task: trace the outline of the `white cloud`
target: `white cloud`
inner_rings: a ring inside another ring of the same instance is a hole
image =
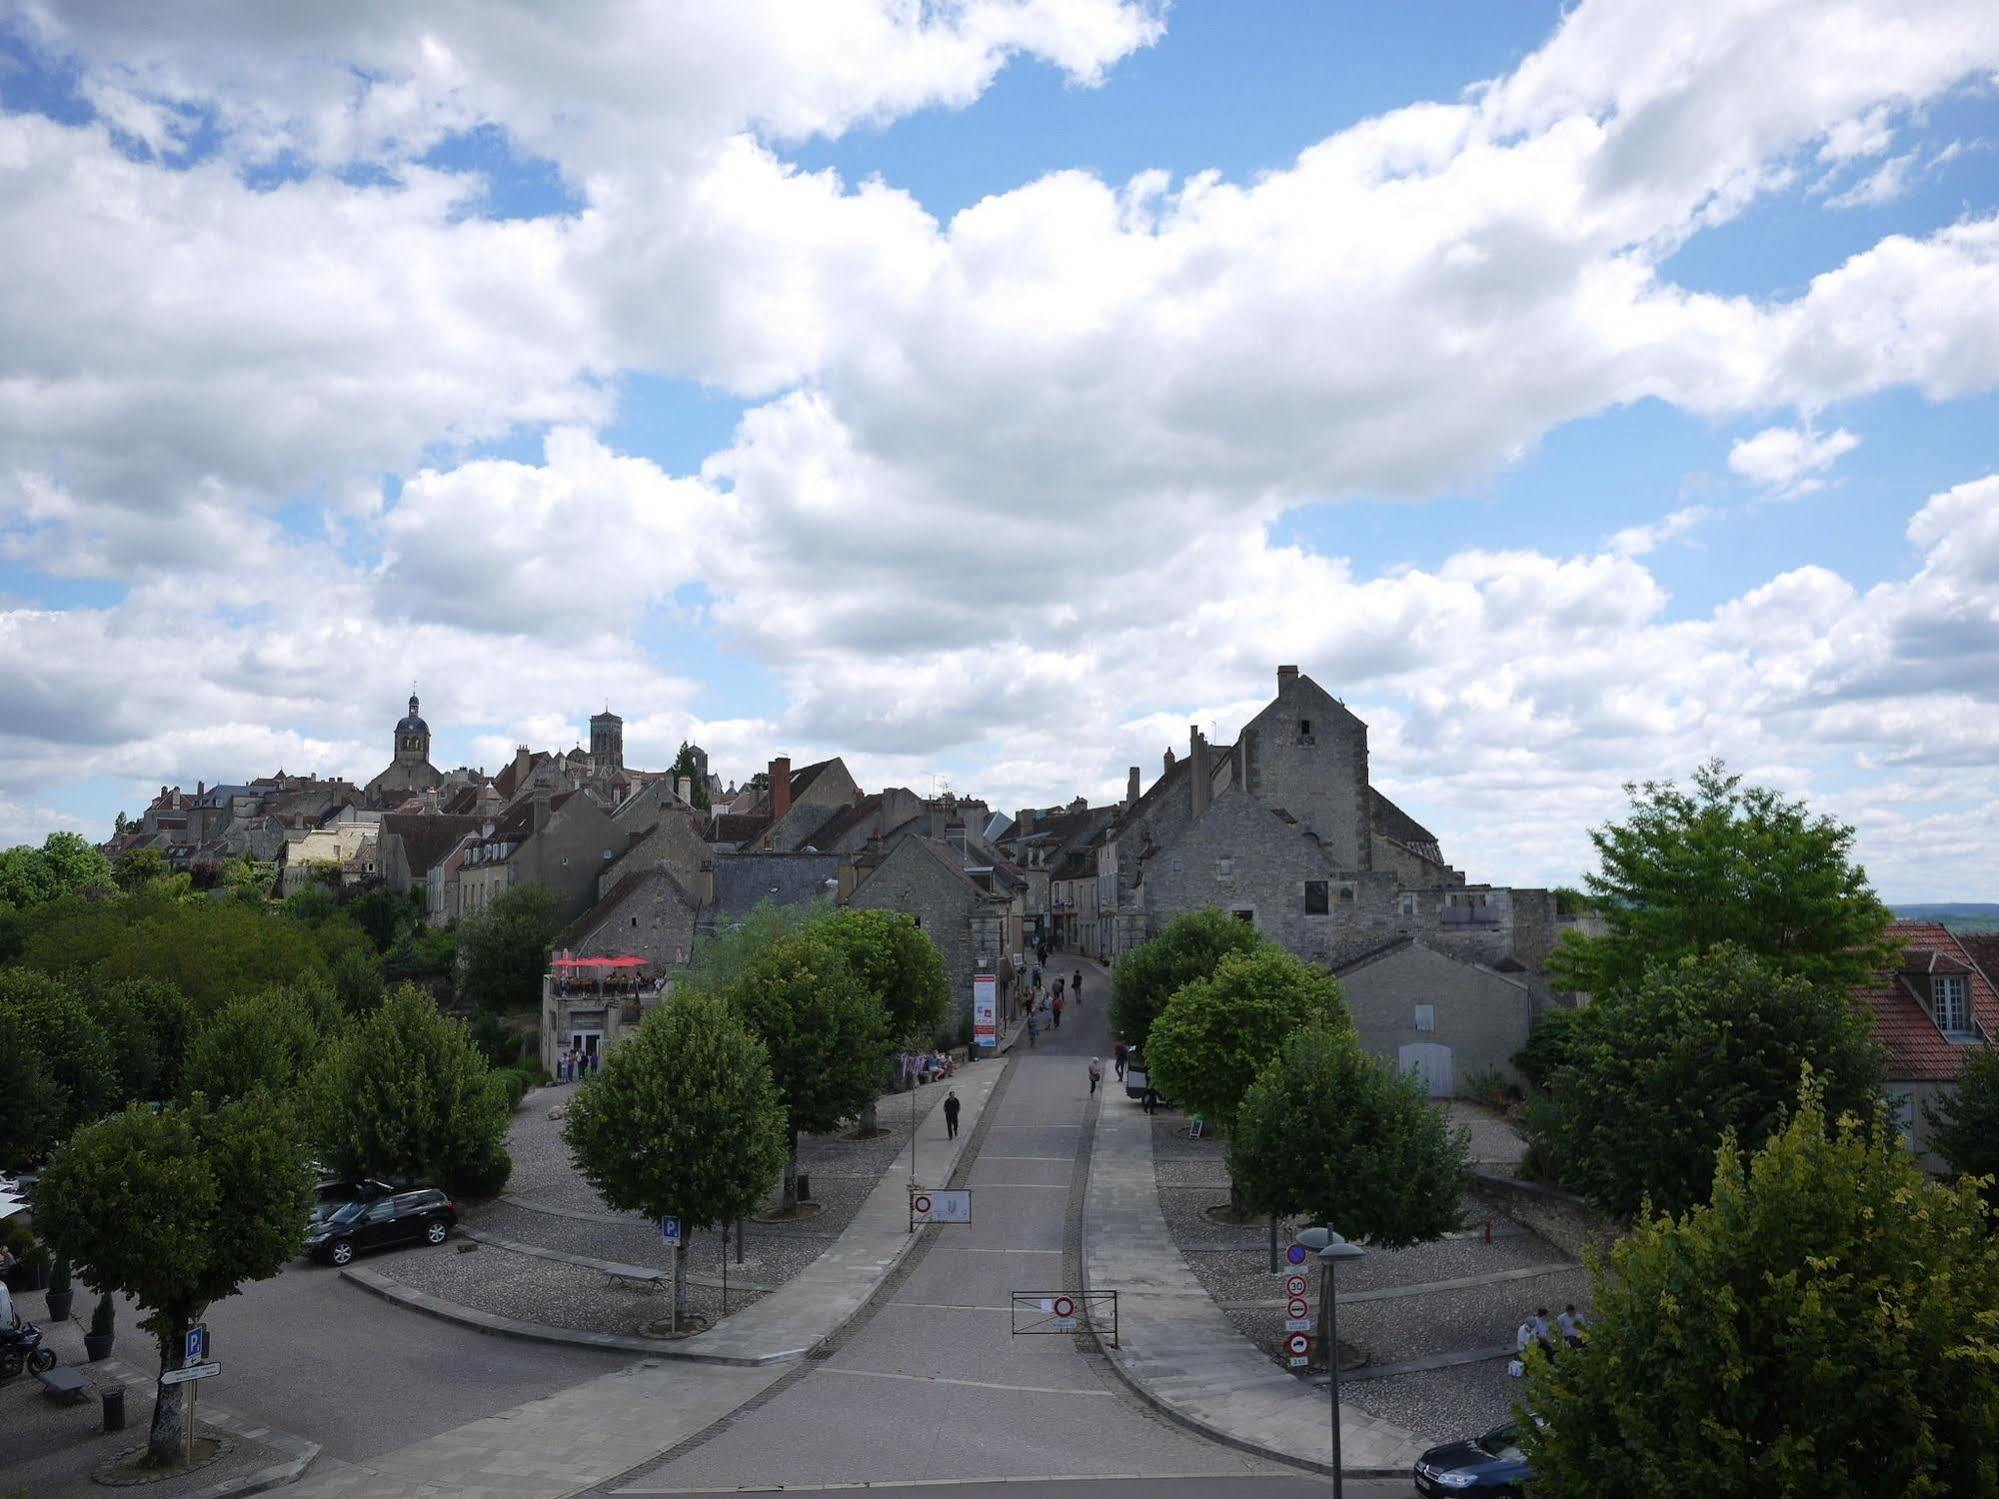
[[[1713,514],[1711,507],[1695,505],[1675,510],[1657,522],[1622,529],[1611,538],[1608,549],[1615,555],[1631,557],[1645,556],[1661,546],[1685,536]]]
[[[1840,458],[1858,446],[1861,440],[1843,427],[1822,436],[1809,428],[1771,427],[1732,444],[1727,460],[1729,469],[1782,499],[1813,492],[1824,485],[1822,477]]]

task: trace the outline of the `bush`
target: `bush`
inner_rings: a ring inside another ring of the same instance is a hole
[[[1542,1089],[1556,1072],[1567,1063],[1584,1037],[1592,1012],[1589,1008],[1547,1011],[1533,1022],[1526,1044],[1510,1058],[1513,1065],[1532,1088]]]
[[[1502,1111],[1519,1101],[1523,1095],[1519,1085],[1496,1068],[1481,1068],[1469,1072],[1462,1083],[1464,1095],[1472,1100]]]

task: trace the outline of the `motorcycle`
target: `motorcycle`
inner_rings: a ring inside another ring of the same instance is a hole
[[[57,1358],[54,1350],[41,1347],[42,1334],[35,1325],[23,1323],[18,1329],[0,1330],[0,1383],[19,1375],[25,1369],[38,1375],[56,1366]]]

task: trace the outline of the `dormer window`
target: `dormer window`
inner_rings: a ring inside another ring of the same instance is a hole
[[[1932,979],[1933,1014],[1939,1028],[1952,1038],[1969,1037],[1973,1033],[1969,1008],[1968,985],[1963,975],[1934,975]]]

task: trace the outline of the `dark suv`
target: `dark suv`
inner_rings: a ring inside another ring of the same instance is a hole
[[[355,1202],[372,1202],[397,1191],[395,1185],[376,1179],[346,1180],[330,1179],[321,1181],[316,1188],[316,1200],[308,1219],[313,1226],[329,1219],[342,1208]]]
[[[314,1258],[337,1265],[346,1265],[357,1252],[397,1243],[420,1240],[441,1245],[458,1219],[455,1204],[438,1188],[423,1188],[398,1192],[395,1196],[347,1203],[325,1221],[314,1226],[305,1238],[305,1251]]]

